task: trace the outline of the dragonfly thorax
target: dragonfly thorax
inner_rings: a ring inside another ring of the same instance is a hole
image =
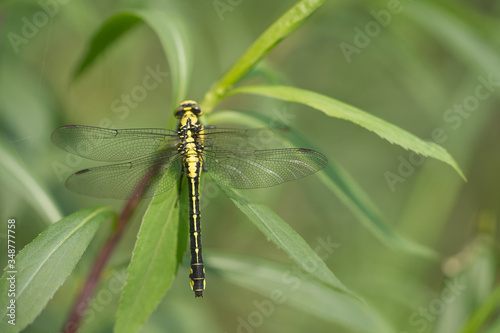
[[[180,145],[178,149],[183,158],[184,167],[188,178],[196,178],[200,175],[202,164],[201,154],[203,153],[203,140],[201,135],[203,135],[204,127],[200,122],[197,115],[190,109],[188,110],[190,103],[184,102],[180,107],[184,106],[183,114],[182,114],[179,125],[178,133],[180,140]]]
[[[198,116],[196,116],[193,112],[189,111],[186,111],[182,116],[180,119],[180,123],[179,125],[182,129],[183,127],[187,129],[192,128],[196,126],[199,126],[200,123],[199,122]]]

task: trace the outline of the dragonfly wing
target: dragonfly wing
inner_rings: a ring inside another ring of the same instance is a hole
[[[86,169],[78,172],[69,177],[65,185],[71,190],[78,193],[95,197],[122,199],[128,199],[134,197],[148,197],[165,192],[169,189],[178,181],[182,168],[182,160],[179,155],[173,155],[169,156],[158,154],[160,155],[150,156],[129,162]],[[136,194],[137,187],[141,186],[141,182],[146,182],[149,184],[142,193]],[[147,173],[151,173],[149,179]],[[157,172],[154,168],[158,168]]]
[[[314,173],[324,168],[328,162],[326,157],[320,153],[313,150],[300,148],[262,150],[239,150],[209,149],[207,148],[203,155],[207,171],[213,180],[222,185],[235,188],[256,188],[269,187],[289,181],[298,179]]]
[[[159,129],[155,128],[147,129],[119,129],[119,130],[79,125],[67,125],[54,130],[51,137],[53,143],[62,149],[76,155],[89,159],[98,161],[113,162],[129,160],[145,156],[163,149],[167,149],[176,145],[179,140],[177,132],[165,129]]]
[[[204,134],[200,135],[204,142],[202,143],[207,147],[212,147],[221,149],[238,150],[255,150],[267,148],[267,149],[275,147],[283,147],[284,142],[281,136],[284,132],[281,128],[238,129],[224,128],[210,128],[204,130]]]

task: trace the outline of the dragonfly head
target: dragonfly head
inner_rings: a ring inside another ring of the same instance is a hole
[[[191,100],[187,100],[183,102],[174,110],[174,114],[176,118],[180,118],[187,112],[191,112],[197,116],[203,115],[202,114],[202,112],[197,102]]]

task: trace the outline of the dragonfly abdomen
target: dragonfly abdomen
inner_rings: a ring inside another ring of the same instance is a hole
[[[201,217],[199,205],[199,174],[195,177],[188,177],[189,199],[189,203],[190,240],[191,260],[190,281],[192,290],[195,292],[195,297],[203,297],[203,291],[205,288],[205,272],[202,255],[201,234],[201,222],[200,217]]]

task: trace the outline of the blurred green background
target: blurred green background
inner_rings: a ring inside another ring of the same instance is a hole
[[[469,180],[465,183],[453,169],[438,161],[420,158],[351,123],[328,117],[304,106],[246,95],[230,97],[218,107],[256,112],[284,119],[315,144],[317,149],[343,166],[367,193],[395,230],[408,238],[432,248],[440,255],[437,260],[425,259],[391,250],[359,223],[355,215],[313,177],[269,189],[252,191],[306,239],[313,249],[324,240],[336,243],[335,250],[325,258],[326,264],[346,286],[360,295],[398,332],[500,332],[498,297],[499,280],[498,216],[500,212],[500,113],[500,1],[329,1],[269,54],[250,80],[283,83],[315,91],[353,105],[428,140],[439,132],[440,142],[457,161]],[[166,73],[154,88],[127,105],[122,96],[134,94],[150,70],[170,71],[157,37],[144,25],[129,31],[75,82],[71,79],[94,31],[110,16],[129,7],[153,7],[173,13],[188,26],[194,68],[187,98],[198,100],[261,33],[297,1],[201,1],[3,1],[0,5],[0,171],[0,240],[4,245],[7,219],[15,216],[18,225],[17,246],[20,250],[50,224],[79,209],[96,204],[108,204],[119,210],[124,202],[83,197],[65,190],[64,181],[71,173],[96,163],[79,159],[57,149],[50,141],[51,131],[64,124],[81,124],[115,128],[166,127],[172,114],[172,85]],[[246,255],[291,265],[289,259],[271,243],[208,181],[202,198],[204,234],[203,240],[208,266],[205,299],[194,299],[189,288],[187,256],[173,286],[141,332],[245,332],[240,323],[249,320],[267,296],[234,284],[210,268],[210,252]],[[142,205],[105,271],[96,302],[91,307],[81,332],[111,332],[124,275],[146,203]],[[68,280],[26,332],[53,332],[61,327],[73,298],[111,227],[105,224]],[[277,305],[258,325],[250,327],[252,332],[347,332],[351,330],[285,303]],[[45,22],[40,11],[55,14]],[[3,267],[8,259],[2,254],[0,261]],[[470,323],[477,318],[480,329]],[[38,22],[34,30],[27,23]]]

